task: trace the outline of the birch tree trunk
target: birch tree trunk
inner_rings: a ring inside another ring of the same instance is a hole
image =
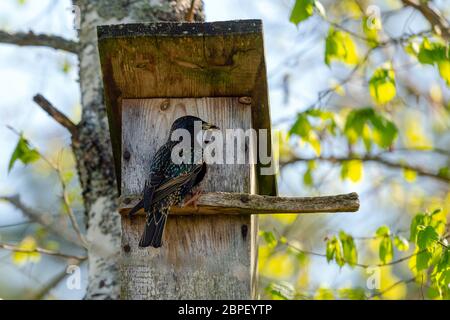
[[[79,176],[82,188],[86,214],[89,266],[88,285],[86,299],[119,299],[120,287],[118,273],[118,258],[120,254],[120,217],[117,211],[117,191],[106,111],[103,101],[103,94],[97,46],[96,26],[107,24],[164,21],[185,21],[187,17],[191,16],[191,7],[194,2],[193,20],[202,20],[202,1],[184,0],[171,1],[167,0],[74,0],[74,5],[78,6],[81,15],[79,35],[79,74],[81,90],[81,101],[83,108],[82,118],[79,128],[78,142],[74,143],[73,147],[77,163]]]

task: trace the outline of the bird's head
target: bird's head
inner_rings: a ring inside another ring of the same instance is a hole
[[[201,129],[204,130],[217,130],[220,128],[215,125],[209,123],[197,117],[193,116],[184,116],[175,120],[172,125],[170,131],[172,132],[178,129],[184,129],[188,131],[189,131],[193,136],[195,132],[195,128],[196,122],[198,126],[199,125],[201,124]]]

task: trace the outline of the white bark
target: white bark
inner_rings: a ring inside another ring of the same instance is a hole
[[[89,281],[86,299],[119,299],[120,287],[118,273],[118,260],[120,249],[120,217],[117,211],[117,193],[106,111],[103,102],[103,96],[101,76],[97,47],[96,26],[100,25],[120,23],[163,21],[182,21],[191,4],[191,0],[179,0],[175,1],[163,0],[78,0],[73,3],[80,7],[81,19],[79,38],[80,44],[79,48],[81,99],[83,107],[82,121],[79,125],[79,143],[73,146],[76,158],[86,211],[87,225],[87,238],[90,243],[89,252]],[[196,19],[202,19],[201,14],[195,14]],[[197,1],[200,8],[202,1]]]

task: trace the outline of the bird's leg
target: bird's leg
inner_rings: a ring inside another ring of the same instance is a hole
[[[189,200],[183,204],[183,207],[192,206],[197,210],[197,202],[202,193],[202,191],[200,188],[193,192]]]

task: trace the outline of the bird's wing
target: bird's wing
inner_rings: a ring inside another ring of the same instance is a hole
[[[160,201],[177,190],[177,189],[190,184],[193,185],[197,177],[201,171],[205,169],[206,164],[197,164],[193,169],[178,176],[170,179],[170,180],[162,184],[157,188],[155,190],[153,196],[152,203],[156,203]]]
[[[143,199],[134,207],[133,207],[129,213],[129,216],[131,216],[138,212],[142,208],[144,208],[144,211],[148,213],[151,209],[151,205],[153,202],[153,196],[155,189],[163,183],[167,178],[164,173],[167,165],[170,161],[171,153],[171,143],[167,143],[160,147],[154,156],[151,163],[150,171],[150,175],[149,179],[145,181],[145,184],[143,192]]]

